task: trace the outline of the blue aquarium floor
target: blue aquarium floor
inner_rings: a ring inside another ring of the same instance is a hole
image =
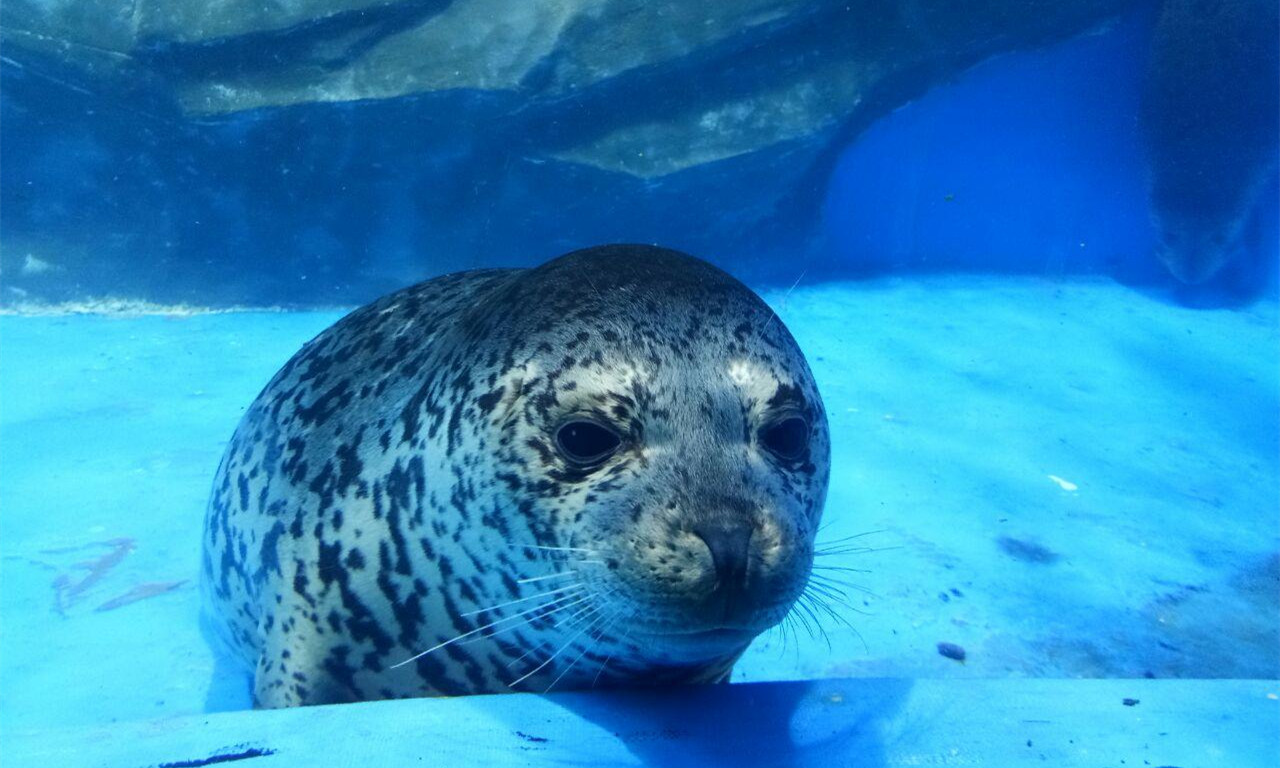
[[[9,741],[5,765],[67,768],[126,767],[172,768],[233,762],[237,768],[402,767],[650,766],[654,768],[887,768],[891,766],[969,766],[1004,768],[1026,765],[1091,768],[1274,768],[1280,749],[1280,704],[1275,683],[1255,681],[1096,680],[911,680],[873,678],[711,687],[664,692],[484,696],[455,699],[428,699],[169,718],[163,720],[22,733]]]
[[[1036,689],[1006,678],[1280,678],[1280,472],[1280,316],[1273,301],[1240,311],[1179,309],[1109,283],[1065,283],[973,277],[808,286],[766,294],[808,354],[828,406],[835,451],[824,541],[858,534],[868,550],[845,558],[855,580],[853,630],[828,625],[823,636],[762,636],[739,665],[734,680],[751,682],[844,678],[933,679],[913,684],[936,698],[981,703],[983,696],[1042,696],[1044,705],[1121,691],[1081,682]],[[52,749],[103,733],[150,733],[159,718],[180,732],[207,717],[231,745],[249,715],[203,715],[247,706],[246,682],[237,672],[219,671],[196,626],[199,534],[209,480],[240,414],[279,365],[340,312],[0,317],[0,728]],[[1274,723],[1274,683],[1189,684],[1177,694],[1192,713],[1195,685],[1204,685],[1204,708],[1221,699],[1259,701]],[[472,704],[414,703],[361,708],[398,722],[470,712]],[[847,698],[890,696],[897,683],[847,682]],[[1146,709],[1125,707],[1091,727],[1123,730]],[[575,710],[565,699],[518,696],[533,712]],[[748,686],[729,696],[785,696],[790,687]],[[319,726],[329,714],[269,715]],[[939,642],[963,647],[964,662],[939,654]],[[512,703],[499,703],[493,715],[510,719]],[[1132,681],[1142,690],[1164,681]]]

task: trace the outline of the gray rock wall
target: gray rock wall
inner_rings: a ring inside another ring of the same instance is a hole
[[[996,0],[959,4],[939,0],[654,2],[635,0],[281,0],[133,0],[9,0],[0,7],[6,173],[0,178],[6,234],[0,268],[21,296],[51,299],[110,292],[160,300],[348,304],[404,282],[459,267],[535,262],[571,247],[607,240],[659,241],[731,261],[738,274],[783,280],[809,245],[807,235],[835,155],[873,120],[990,56],[1087,32],[1147,3],[1136,0]],[[58,268],[22,271],[28,256]]]
[[[1144,119],[1151,159],[1151,200],[1161,241],[1157,255],[1177,278],[1193,285],[1211,280],[1230,264],[1256,258],[1257,250],[1268,247],[1259,241],[1255,213],[1257,197],[1274,181],[1280,138],[1280,23],[1276,0],[1235,0],[1231,2],[1205,2],[1201,0],[1168,0],[1162,8],[1150,62]]]

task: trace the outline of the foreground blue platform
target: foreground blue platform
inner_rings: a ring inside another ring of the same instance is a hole
[[[386,702],[274,711],[250,711],[8,734],[2,757],[6,767],[150,766],[160,768],[229,764],[249,768],[434,765],[439,766],[911,766],[1146,766],[1274,768],[1280,755],[1280,683],[1273,681],[1078,680],[929,680],[863,679],[729,685],[649,693],[532,694]]]

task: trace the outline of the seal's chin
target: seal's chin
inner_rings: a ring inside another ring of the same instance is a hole
[[[663,604],[645,603],[645,610],[636,610],[627,632],[635,646],[635,651],[655,661],[696,663],[738,655],[758,636],[778,624],[792,607],[792,600],[775,601],[763,604],[740,600],[733,603],[730,610],[715,600],[700,599],[688,600],[673,599]]]
[[[725,644],[748,643],[759,633],[758,631],[732,627],[715,627],[706,629],[683,631],[659,632],[647,633],[648,637],[659,642],[674,644],[687,643],[720,643]]]
[[[714,627],[701,630],[637,632],[632,634],[641,652],[663,662],[680,662],[689,663],[706,661],[741,654],[761,630],[726,627]]]

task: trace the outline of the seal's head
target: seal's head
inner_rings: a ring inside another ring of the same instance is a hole
[[[626,642],[631,664],[681,667],[736,657],[756,635],[782,620],[805,587],[812,563],[814,539],[828,483],[829,439],[824,408],[805,358],[780,319],[747,287],[711,265],[678,252],[643,246],[607,246],[571,253],[521,275],[464,323],[468,354],[487,358],[494,373],[475,399],[486,410],[488,451],[506,504],[527,520],[542,552],[561,552],[601,618],[599,644]]]

